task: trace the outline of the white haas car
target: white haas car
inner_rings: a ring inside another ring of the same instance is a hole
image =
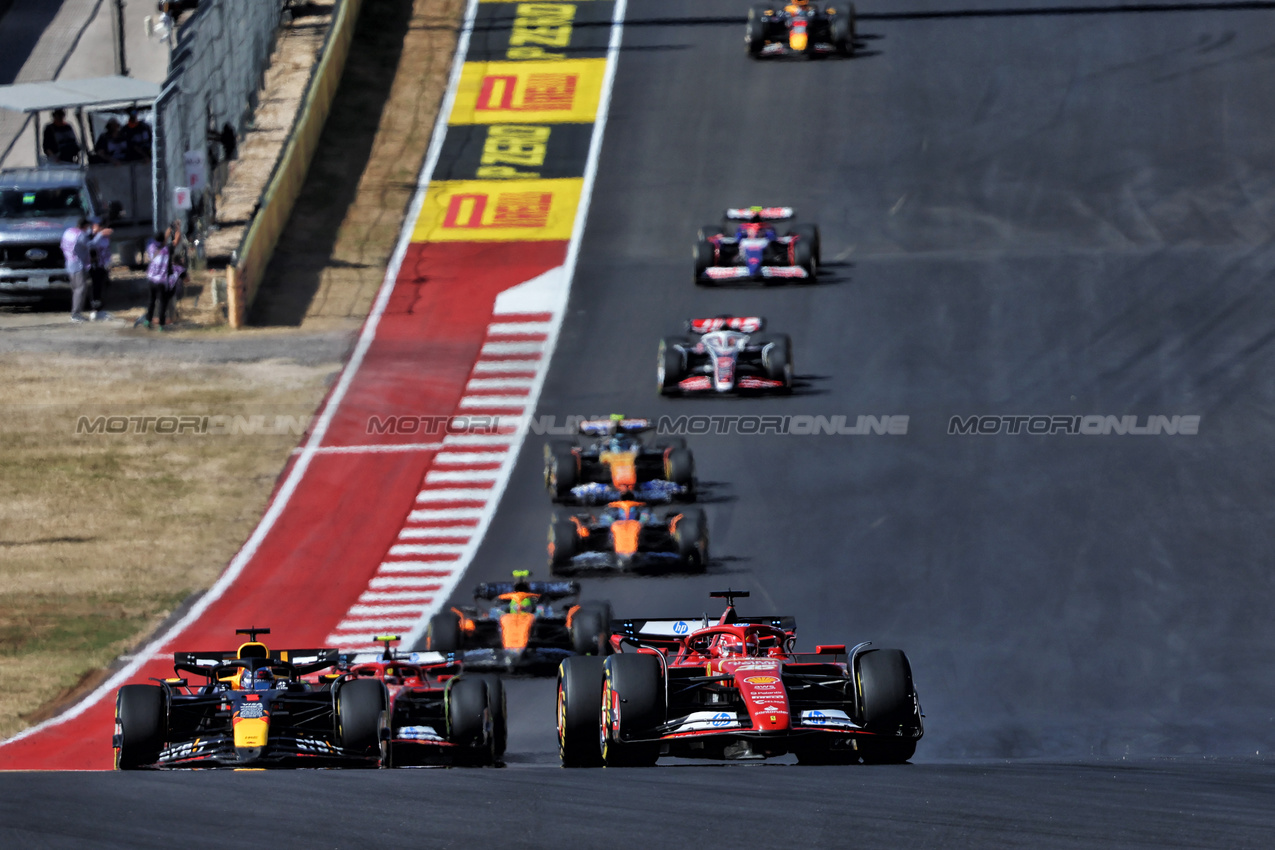
[[[719,316],[712,318],[691,319],[686,323],[687,335],[683,337],[664,337],[659,344],[657,363],[657,387],[660,394],[708,392],[790,392],[793,385],[793,361],[791,341],[787,334],[762,334],[766,321],[760,317]]]

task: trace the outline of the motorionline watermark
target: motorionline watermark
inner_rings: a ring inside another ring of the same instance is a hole
[[[686,415],[677,417],[663,416],[649,423],[658,435],[807,435],[904,435],[908,433],[909,415],[862,416],[828,415]],[[366,430],[367,435],[409,435],[438,436],[506,433],[516,431],[538,436],[572,436],[580,433],[581,422],[606,420],[607,416],[572,415],[561,417],[552,415],[530,416],[432,416],[398,415],[385,417],[373,416],[368,419]]]
[[[1131,415],[989,415],[951,416],[947,431],[948,435],[975,435],[982,436],[1004,434],[1054,435],[1058,434],[1095,436],[1118,435],[1169,435],[1192,436],[1199,434],[1201,415],[1149,415],[1142,417]]]
[[[154,415],[118,415],[78,416],[74,433],[78,435],[133,435],[146,434],[212,436],[301,436],[308,431],[313,417],[309,415],[277,414],[232,415],[228,414],[189,414],[173,415],[158,414]]]

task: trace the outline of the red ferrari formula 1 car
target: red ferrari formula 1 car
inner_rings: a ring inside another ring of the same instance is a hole
[[[690,319],[686,324],[688,335],[684,337],[666,337],[660,341],[657,354],[657,389],[660,394],[707,392],[721,393],[766,391],[784,393],[791,392],[793,385],[793,361],[791,340],[787,334],[760,334],[766,325],[763,317],[718,316],[713,318]]]
[[[256,638],[270,630],[253,628],[235,631],[250,638],[235,651],[179,652],[174,655],[175,672],[204,676],[204,685],[191,685],[185,677],[166,678],[156,685],[132,684],[122,686],[117,694],[114,748],[116,769],[179,767],[273,767],[384,766],[383,736],[388,720],[388,694],[382,681],[356,678],[337,672],[310,681],[302,677],[333,667],[339,659],[336,649],[270,650]]]
[[[555,574],[563,575],[590,571],[613,572],[666,572],[671,571],[702,572],[708,564],[708,534],[703,512],[696,508],[658,512],[641,501],[621,500],[610,503],[600,511],[565,515],[556,513],[550,521],[548,548],[550,570]]]
[[[861,643],[847,653],[844,645],[817,647],[812,655],[794,652],[796,620],[789,617],[741,618],[735,614],[734,600],[748,593],[729,591],[710,594],[727,600],[727,609],[717,623],[684,619],[619,621],[613,624],[613,653],[606,658],[576,657],[562,662],[558,680],[558,737],[563,766],[653,765],[660,756],[738,760],[795,754],[801,764],[900,763],[911,758],[923,733],[922,716],[908,661],[903,652]]]
[[[383,652],[339,656],[338,669],[355,679],[374,679],[384,684],[390,699],[387,765],[395,767],[438,764],[463,765],[495,765],[502,759],[507,737],[506,706],[502,682],[498,676],[489,674],[461,674],[461,666],[452,655],[396,651],[390,647],[400,636],[388,635],[375,638],[386,645]]]

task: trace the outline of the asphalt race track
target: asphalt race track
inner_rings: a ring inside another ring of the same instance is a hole
[[[839,768],[739,765],[596,771],[557,770],[551,681],[512,682],[508,769],[361,773],[0,776],[0,844],[25,835],[29,846],[160,846],[205,821],[209,843],[256,813],[274,829],[384,846],[407,834],[439,848],[499,839],[516,846],[661,845],[685,839],[757,846],[1090,847],[1266,847],[1275,831],[1275,677],[1269,469],[1275,468],[1271,236],[1275,229],[1275,3],[860,2],[860,53],[852,60],[749,62],[742,47],[744,0],[631,0],[594,198],[569,308],[539,413],[644,415],[909,416],[907,435],[691,435],[716,559],[705,577],[585,579],[586,597],[610,599],[618,616],[718,614],[706,592],[727,586],[752,590],[740,612],[797,614],[801,646],[869,640],[908,651],[928,725],[912,766]],[[756,314],[792,337],[800,388],[788,398],[659,399],[655,393],[655,343],[689,316]],[[702,289],[691,284],[690,250],[697,225],[715,221],[725,205],[788,204],[822,226],[825,272],[816,286]],[[550,506],[540,480],[541,439],[530,437],[465,587],[528,566],[542,574]],[[948,434],[955,416],[1200,416],[1197,435]],[[69,796],[96,818],[24,833]]]

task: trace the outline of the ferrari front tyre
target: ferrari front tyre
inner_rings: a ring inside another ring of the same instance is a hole
[[[551,444],[545,447],[545,485],[553,500],[560,502],[568,499],[573,488],[577,485],[579,477],[578,461],[573,451],[568,446]]]
[[[708,534],[703,511],[697,508],[690,508],[683,512],[674,529],[674,536],[683,567],[686,571],[703,572],[707,567],[709,556]]]
[[[385,727],[388,698],[384,684],[379,679],[356,679],[342,683],[335,696],[336,733],[338,745],[347,754],[361,756],[378,756],[381,744],[381,729]]]
[[[601,747],[603,764],[608,767],[653,766],[659,758],[659,741],[632,740],[657,735],[656,729],[665,722],[666,706],[663,667],[658,657],[645,653],[622,653],[608,657],[604,665],[601,716]]]
[[[913,734],[918,710],[909,662],[904,653],[896,649],[870,649],[857,656],[855,667],[860,722],[873,736],[860,738],[860,751],[866,763],[900,763],[910,758],[915,750],[916,740]]]
[[[613,616],[610,603],[594,601],[582,603],[576,610],[572,618],[570,629],[573,650],[580,655],[605,655],[609,650],[610,627]]]
[[[503,756],[506,750],[508,734],[507,725],[507,703],[502,680],[498,674],[481,674],[476,677],[484,681],[487,688],[489,709],[492,728],[495,760],[499,761]]]
[[[445,703],[447,722],[447,741],[461,748],[466,757],[461,761],[485,764],[495,761],[496,739],[494,729],[492,705],[487,684],[483,677],[462,675],[449,681],[445,696]]]
[[[553,574],[558,575],[566,573],[572,565],[572,558],[577,554],[578,542],[577,525],[570,520],[554,516],[550,523],[548,542],[548,560],[550,569]]]
[[[675,390],[680,382],[685,377],[684,372],[683,354],[675,347],[677,340],[670,338],[665,338],[660,341],[657,354],[657,389],[660,394],[665,394]]]
[[[155,764],[158,760],[165,741],[167,721],[166,701],[164,691],[160,686],[145,684],[122,685],[117,695],[116,720],[120,736],[116,752],[115,767],[121,770],[136,769]]]
[[[701,238],[693,248],[694,270],[694,282],[699,285],[710,285],[714,282],[705,276],[706,270],[717,264],[716,248],[712,243]]]
[[[566,659],[560,664],[557,687],[557,728],[560,757],[564,768],[602,767],[599,730],[600,704],[603,680],[603,658],[587,656],[574,656]]]
[[[425,651],[444,653],[456,652],[460,650],[462,638],[459,619],[454,611],[446,611],[430,617],[425,634]]]

